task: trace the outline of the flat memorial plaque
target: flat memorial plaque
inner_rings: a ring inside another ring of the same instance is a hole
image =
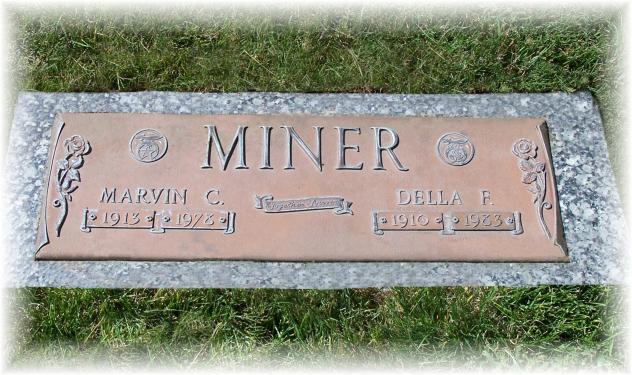
[[[114,113],[58,113],[52,131],[47,181],[39,221],[36,260],[208,260],[217,259],[295,261],[496,261],[568,262],[545,119],[539,118],[463,118],[277,115],[181,115]]]

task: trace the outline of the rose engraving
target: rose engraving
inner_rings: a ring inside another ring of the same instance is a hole
[[[56,161],[57,168],[56,181],[56,186],[58,194],[58,198],[53,201],[53,206],[60,208],[61,212],[56,225],[56,234],[59,238],[61,230],[66,218],[68,209],[68,202],[73,200],[71,195],[79,186],[73,184],[74,181],[79,182],[81,181],[78,169],[83,165],[84,161],[83,156],[89,153],[91,148],[89,143],[82,137],[78,135],[74,135],[65,140],[63,145],[65,152],[64,158]]]
[[[529,139],[521,138],[514,143],[512,149],[513,154],[519,158],[518,166],[522,172],[522,183],[529,185],[528,191],[533,194],[533,202],[535,206],[539,222],[541,227],[548,239],[552,239],[551,234],[547,226],[543,215],[544,209],[552,209],[552,204],[546,200],[546,172],[545,163],[536,160],[538,147]]]
[[[532,158],[536,158],[537,152],[538,147],[530,140],[522,138],[514,143],[512,151],[515,155],[522,159],[527,160]]]

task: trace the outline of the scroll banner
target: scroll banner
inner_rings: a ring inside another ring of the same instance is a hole
[[[332,210],[336,215],[349,214],[354,214],[350,208],[353,203],[340,197],[315,197],[281,200],[275,201],[273,196],[269,195],[255,196],[255,208],[262,209],[267,213],[298,212],[302,211],[323,210]]]

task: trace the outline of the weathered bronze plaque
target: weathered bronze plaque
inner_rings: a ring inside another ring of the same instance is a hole
[[[42,260],[188,260],[221,259],[295,261],[567,261],[545,120],[536,118],[448,118],[273,115],[180,115],[113,113],[59,113],[52,131],[49,172],[40,218],[36,258]]]

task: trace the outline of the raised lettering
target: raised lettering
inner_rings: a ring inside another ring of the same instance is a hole
[[[411,195],[407,192],[409,191],[401,189],[399,190],[398,191],[398,199],[399,197],[398,205],[405,205],[410,204],[411,200]],[[404,193],[407,198],[407,199],[405,202],[403,198],[405,196],[403,195]]]
[[[126,198],[128,201],[128,203],[133,203],[132,200],[130,191],[127,187],[124,192],[122,197],[121,198],[120,203],[125,203]]]
[[[358,164],[349,167],[346,163],[346,157],[345,152],[349,149],[355,150],[356,152],[360,151],[358,145],[345,145],[345,135],[347,131],[353,131],[361,134],[361,128],[347,128],[335,127],[338,131],[339,139],[338,146],[338,165],[336,169],[341,170],[360,170],[364,167],[362,162]]]
[[[448,205],[448,202],[443,199],[443,192],[442,190],[438,190],[439,198],[438,204],[441,205]]]
[[[287,133],[288,146],[287,151],[287,163],[285,169],[294,169],[292,155],[292,141],[295,140],[300,147],[321,172],[323,166],[321,158],[321,136],[323,127],[318,126],[314,126],[316,138],[316,143],[317,155],[312,151],[294,129],[292,126],[280,126],[285,129]]]
[[[153,198],[153,202],[154,204],[157,203],[163,193],[164,189],[159,189],[159,192],[157,196],[156,194],[156,190],[158,189],[153,189],[151,190]]]
[[[457,205],[462,205],[463,203],[458,192],[459,191],[454,191],[452,196],[450,204],[452,205],[459,204]],[[456,203],[457,202],[459,203]]]
[[[397,133],[391,128],[379,127],[372,127],[374,130],[375,143],[376,159],[376,164],[373,170],[384,170],[382,154],[385,150],[391,158],[398,170],[403,171],[408,171],[409,169],[403,165],[395,154],[393,150],[398,146],[399,142],[399,137]],[[392,141],[389,146],[383,146],[381,136],[382,132],[386,132],[391,135]]]
[[[215,189],[211,189],[207,191],[206,197],[208,204],[213,205],[219,205],[223,204],[223,202],[217,199],[213,199],[212,201],[211,194],[217,194],[215,195],[219,196],[219,190]]]
[[[427,193],[427,198],[428,196],[427,203],[429,205],[437,205],[437,202],[435,201],[433,201],[432,194],[432,190],[428,190]]]
[[[173,197],[174,198],[172,203],[174,204],[178,204],[178,198],[180,199],[183,205],[186,204],[186,197],[187,189],[183,189],[182,192],[178,191],[178,189],[173,189],[174,194]]]
[[[138,188],[137,191],[137,202],[135,203],[141,203],[141,198],[144,203],[151,203],[145,200],[146,196],[148,193],[146,189],[142,188]]]
[[[486,205],[489,203],[490,205],[494,205],[493,204],[491,201],[491,195],[490,191],[486,190],[481,190],[481,205]]]
[[[270,162],[270,138],[272,127],[270,126],[259,126],[259,128],[263,129],[262,157],[262,163],[259,169],[272,169]]]
[[[245,139],[247,126],[239,126],[231,144],[229,151],[225,153],[219,138],[216,127],[212,125],[205,125],[208,130],[208,139],[206,156],[204,164],[201,168],[212,168],[211,163],[211,153],[212,145],[215,144],[222,169],[226,170],[230,159],[238,144],[239,146],[239,163],[234,169],[246,169],[250,168],[246,164]]]
[[[102,192],[101,201],[99,202],[104,203],[116,203],[116,188],[112,188],[112,189],[109,193],[107,188],[104,188]]]
[[[422,190],[414,190],[414,194],[415,200],[414,204],[417,205],[422,205],[425,203],[424,200],[424,195]]]

